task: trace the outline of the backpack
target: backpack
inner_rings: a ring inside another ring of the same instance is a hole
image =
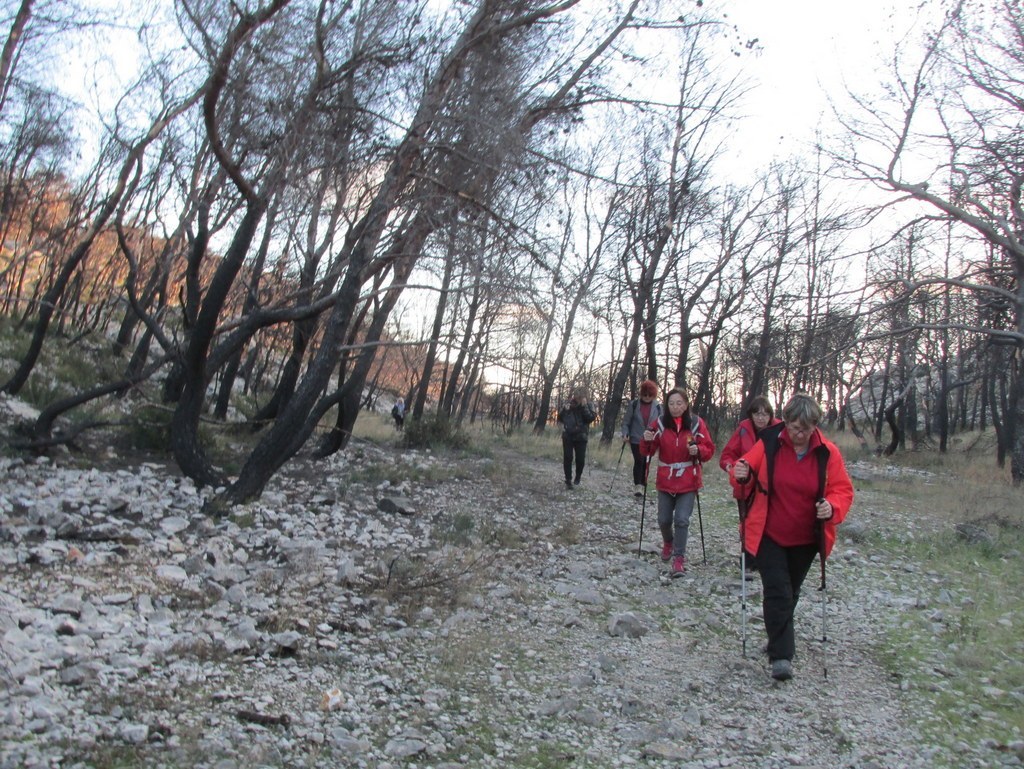
[[[627,426],[631,423],[635,415],[639,414],[640,402],[640,398],[634,398],[629,404],[627,408],[627,415],[624,421]],[[652,402],[651,404],[652,413],[657,409],[657,415],[652,421],[660,419],[665,412],[660,403]],[[648,425],[644,423],[643,427],[646,428]]]
[[[587,426],[582,417],[579,406],[570,406],[564,410],[561,416],[564,431],[567,436],[571,438],[576,438],[584,435],[587,431]]]

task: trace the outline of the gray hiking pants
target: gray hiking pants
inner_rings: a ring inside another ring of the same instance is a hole
[[[674,494],[658,491],[658,521],[664,542],[673,542],[673,556],[685,556],[688,534],[688,529],[695,502],[696,492],[690,492]]]

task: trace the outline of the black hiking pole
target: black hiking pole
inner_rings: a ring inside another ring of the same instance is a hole
[[[627,441],[623,441],[622,446],[620,450],[620,454],[617,461],[611,482],[608,491],[610,492],[613,490],[614,484],[617,478],[618,472],[621,465],[625,447]]]
[[[699,488],[695,492],[697,510],[702,550],[703,564],[707,566],[705,543],[701,510]],[[695,458],[694,463],[694,467],[699,467],[700,461]],[[696,446],[696,441],[691,439],[690,444]]]
[[[703,564],[707,566],[705,543],[701,511],[700,496],[699,490],[695,492],[696,498],[696,503],[698,514],[698,518],[700,534],[702,550]]]
[[[826,651],[824,646],[827,642],[826,621],[827,588],[826,579],[826,542],[824,520],[817,519],[816,529],[820,567],[820,583],[822,619],[822,636],[821,640],[823,645],[823,678],[827,680],[827,662]],[[819,504],[826,500],[818,499]]]
[[[646,504],[649,469],[651,457],[649,456],[645,459],[644,482],[644,490],[641,516],[639,542],[638,545],[638,557],[642,557],[642,544],[645,512]]]

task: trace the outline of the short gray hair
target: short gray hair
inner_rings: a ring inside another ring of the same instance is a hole
[[[801,423],[816,426],[822,415],[822,410],[819,404],[808,393],[798,392],[792,396],[783,408],[782,413],[783,418],[786,423]]]

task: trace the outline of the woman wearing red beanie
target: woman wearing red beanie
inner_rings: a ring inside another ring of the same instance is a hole
[[[633,458],[633,470],[632,474],[634,494],[638,498],[643,497],[644,489],[647,480],[645,476],[646,462],[640,451],[640,445],[645,429],[661,416],[662,412],[661,404],[657,402],[658,384],[651,380],[645,380],[639,387],[639,397],[635,399],[627,406],[621,430],[622,440],[629,443]]]

